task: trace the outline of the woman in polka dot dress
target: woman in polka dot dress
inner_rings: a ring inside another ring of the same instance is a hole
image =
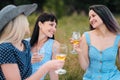
[[[29,33],[29,28],[28,26],[29,24],[26,16],[30,15],[37,7],[37,4],[31,4],[27,5],[20,5],[22,6],[9,5],[3,8],[0,12],[0,80],[39,80],[41,77],[52,69],[52,70],[60,68],[64,65],[64,61],[54,60],[48,62],[39,68],[37,72],[36,70],[36,73],[32,74],[31,57],[30,51],[30,47],[27,41],[23,40],[25,34],[28,33]]]

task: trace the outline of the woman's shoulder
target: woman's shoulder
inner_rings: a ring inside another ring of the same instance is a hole
[[[53,48],[56,47],[60,46],[60,42],[56,40],[54,40],[53,44]]]
[[[13,50],[13,45],[10,43],[1,43],[0,46],[0,54],[4,53],[2,54],[10,53],[15,50]]]
[[[21,41],[23,42],[26,48],[30,48],[30,44],[29,41],[25,40]]]
[[[86,36],[90,35],[91,31],[86,31],[82,34],[81,38],[85,38]]]
[[[59,41],[55,40],[54,39],[54,44],[59,45],[61,43]]]
[[[94,35],[95,34],[94,30],[90,30],[92,31],[87,31],[83,33],[82,37],[86,38],[84,37],[88,36],[89,36],[89,37]]]
[[[90,31],[86,31],[83,33],[84,35],[87,34],[91,34],[95,31],[92,30]]]
[[[0,44],[0,49],[5,49],[9,47],[10,48],[11,47],[11,43],[5,42]]]

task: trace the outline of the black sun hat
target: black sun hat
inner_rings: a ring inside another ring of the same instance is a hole
[[[21,5],[20,6],[10,5],[5,6],[4,8],[0,10],[0,31],[4,28],[7,23],[9,23],[9,21],[10,21],[22,13],[26,16],[30,15],[32,12],[36,10],[37,6],[37,4],[35,3],[31,4]]]

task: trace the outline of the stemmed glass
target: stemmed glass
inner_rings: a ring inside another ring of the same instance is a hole
[[[80,36],[80,32],[78,32],[74,31],[73,33],[72,31],[72,44],[79,44],[79,40],[81,35]],[[74,49],[70,52],[73,54],[77,54],[75,50]]]
[[[43,57],[42,58],[41,61],[44,57],[45,53],[45,48],[43,47],[39,50],[38,51],[38,55]]]
[[[60,47],[59,48],[54,50],[56,54],[56,59],[59,60],[65,60],[66,58],[67,52],[68,50],[66,44],[60,44]],[[56,69],[55,73],[60,74],[65,74],[66,72],[66,70],[61,68],[57,70]]]
[[[34,66],[34,70],[38,70],[40,65],[40,63],[43,59],[45,55],[45,48],[42,47],[40,50],[36,50],[35,53],[37,53],[37,57],[35,54],[36,58],[39,58],[40,60],[41,61],[31,64]]]

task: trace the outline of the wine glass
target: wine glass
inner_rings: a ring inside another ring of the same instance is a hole
[[[41,60],[38,62],[33,63],[32,66],[33,68],[34,66],[33,72],[34,72],[39,69],[40,65],[41,65],[41,61],[42,61],[45,55],[45,48],[43,47],[40,49],[35,51],[35,53],[39,54],[37,56],[35,55],[37,59]]]
[[[81,35],[80,36],[80,32],[75,31],[73,32],[72,33],[72,44],[79,44],[79,40]],[[75,50],[74,49],[70,52],[73,54],[77,54]]]
[[[43,57],[42,58],[41,61],[44,57],[45,53],[45,48],[43,47],[39,50],[38,51],[38,55]]]
[[[66,59],[67,51],[68,51],[67,48],[66,44],[60,44],[60,47],[59,48],[55,50],[56,54],[56,59],[59,60],[65,60]],[[56,69],[55,73],[60,74],[65,74],[66,72],[66,70],[61,68],[57,70]]]

